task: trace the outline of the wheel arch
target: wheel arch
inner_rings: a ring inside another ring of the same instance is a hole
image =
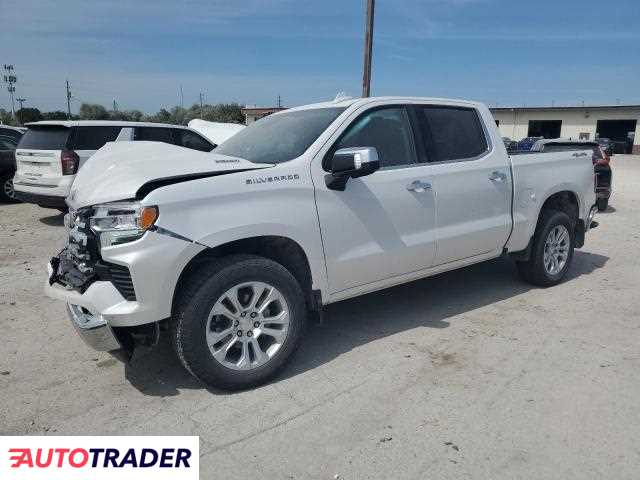
[[[284,266],[297,280],[305,294],[305,302],[309,310],[317,310],[322,304],[318,289],[314,290],[314,278],[308,256],[300,244],[290,237],[277,235],[259,235],[229,241],[216,246],[203,249],[186,264],[179,276],[174,288],[172,304],[172,313],[176,301],[177,295],[184,281],[190,277],[193,273],[215,259],[234,254],[251,254],[268,258]]]
[[[575,244],[578,249],[584,244],[584,234],[585,230],[583,221],[580,217],[580,199],[577,193],[572,189],[557,189],[547,194],[545,199],[538,210],[536,220],[530,233],[527,247],[521,251],[512,252],[510,255],[515,259],[519,261],[525,261],[530,258],[534,237],[544,211],[550,209],[558,210],[567,214],[574,224],[575,234]]]

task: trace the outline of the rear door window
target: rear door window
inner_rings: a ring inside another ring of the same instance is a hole
[[[135,133],[135,137],[134,137],[136,141],[153,141],[174,144],[173,133],[171,128],[157,127],[137,127]]]
[[[71,130],[67,127],[59,126],[31,126],[22,137],[18,146],[19,149],[55,150],[62,150],[66,148],[69,138]]]
[[[417,108],[418,121],[425,144],[429,158],[433,161],[447,161],[469,159],[475,158],[487,151],[488,146],[481,122],[475,109],[471,108],[439,106],[426,106]]]
[[[189,130],[183,129],[175,129],[174,131],[175,141],[176,145],[196,150],[207,152],[211,151],[215,146],[199,135]]]
[[[83,126],[74,128],[73,149],[78,150],[97,150],[103,147],[105,143],[115,141],[122,127],[118,126]]]

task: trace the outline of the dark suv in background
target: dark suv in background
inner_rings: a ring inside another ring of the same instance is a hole
[[[0,125],[0,201],[7,202],[14,201],[15,197],[13,185],[13,178],[16,168],[15,155],[15,151],[21,137],[26,129],[22,128]]]

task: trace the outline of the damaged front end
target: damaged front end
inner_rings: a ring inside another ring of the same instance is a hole
[[[95,212],[91,207],[69,212],[65,217],[65,226],[67,230],[67,243],[60,253],[50,260],[50,275],[48,281],[50,286],[59,285],[67,291],[83,294],[97,281],[110,282],[125,301],[136,301],[136,293],[128,267],[104,261],[101,256],[99,235],[91,229],[91,220]],[[76,330],[88,345],[97,350],[104,351],[120,350],[118,357],[124,360],[129,359],[135,346],[140,344],[149,345],[157,343],[159,335],[159,328],[157,323],[131,327],[111,327],[99,311],[92,311],[88,308],[68,301],[68,312]]]

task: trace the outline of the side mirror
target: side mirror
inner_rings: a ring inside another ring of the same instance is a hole
[[[359,147],[355,148],[345,148],[337,150],[332,157],[330,167],[331,173],[325,176],[325,183],[329,189],[344,191],[349,178],[355,178],[370,175],[380,168],[380,164],[378,154],[376,148],[372,147]]]

